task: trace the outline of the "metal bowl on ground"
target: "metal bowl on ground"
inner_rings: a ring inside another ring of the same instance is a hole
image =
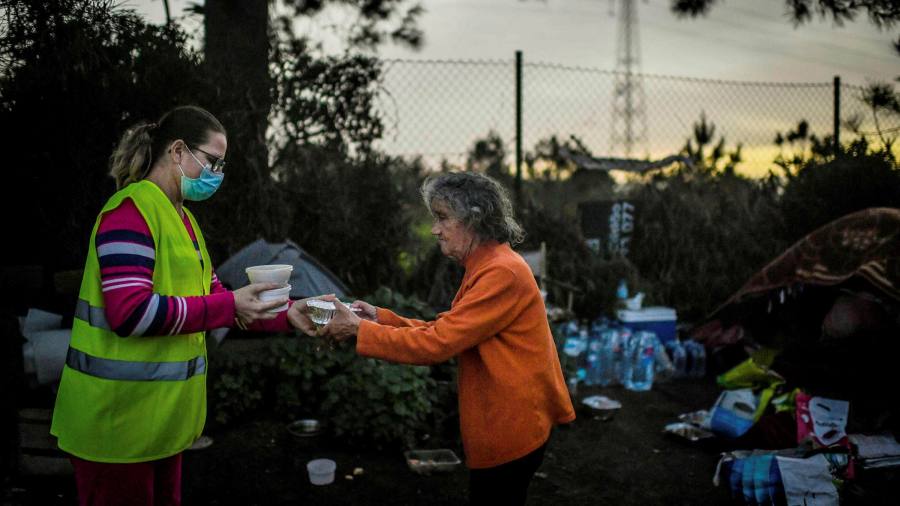
[[[297,437],[305,438],[317,436],[321,434],[323,429],[323,425],[318,419],[300,419],[290,423],[287,427],[288,432]]]
[[[620,402],[604,396],[594,395],[581,400],[582,409],[590,415],[601,421],[607,421],[613,418],[615,414],[622,406]]]

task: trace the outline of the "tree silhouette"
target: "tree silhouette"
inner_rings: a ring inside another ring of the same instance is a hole
[[[831,18],[836,24],[841,25],[846,21],[853,21],[859,13],[865,12],[872,23],[880,29],[892,27],[896,22],[900,21],[900,4],[895,0],[785,0],[786,8],[796,26],[810,21],[817,15],[823,19]],[[671,0],[671,10],[680,17],[695,17],[708,14],[712,8],[720,0]]]

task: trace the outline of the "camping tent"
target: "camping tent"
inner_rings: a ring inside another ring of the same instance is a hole
[[[870,208],[844,216],[810,233],[770,262],[710,315],[706,323],[692,330],[691,336],[707,346],[713,371],[723,372],[747,358],[747,353],[762,346],[778,352],[770,368],[785,378],[791,387],[798,386],[814,394],[853,402],[851,416],[860,426],[879,431],[889,418],[894,427],[900,427],[900,407],[888,386],[895,384],[896,357],[900,355],[900,267],[900,208]]]
[[[289,283],[293,286],[290,293],[292,299],[332,293],[339,297],[347,295],[349,291],[342,281],[315,258],[289,239],[280,243],[270,243],[260,239],[243,248],[216,269],[216,274],[221,282],[232,289],[237,289],[250,283],[244,270],[249,266],[269,264],[288,264],[294,266]]]

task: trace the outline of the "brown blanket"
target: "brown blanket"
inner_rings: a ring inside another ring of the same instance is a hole
[[[756,296],[800,284],[805,285],[833,286],[844,282],[855,276],[863,278],[885,295],[900,302],[900,208],[871,208],[847,215],[824,226],[807,235],[757,273],[740,289],[712,313],[711,318],[728,306],[744,302]]]

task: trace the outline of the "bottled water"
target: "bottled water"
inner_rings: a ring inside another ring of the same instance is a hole
[[[688,366],[688,376],[695,378],[703,378],[706,374],[706,359],[705,346],[702,344],[692,340],[685,343],[685,348],[687,353],[689,365]]]
[[[625,379],[629,371],[629,361],[627,357],[629,348],[632,346],[633,336],[631,329],[623,326],[618,329],[618,339],[615,341],[613,351],[613,372],[616,383],[624,384]]]
[[[671,356],[671,360],[674,368],[674,376],[677,378],[682,378],[687,376],[687,356],[685,347],[678,339],[674,339],[666,344],[666,348]]]
[[[624,385],[627,389],[637,391],[647,391],[651,389],[654,377],[655,361],[655,357],[657,345],[657,340],[655,334],[651,332],[640,331],[635,333],[628,348],[628,365]]]
[[[589,341],[589,335],[587,329],[583,327],[579,329],[577,337],[578,343],[578,356],[576,361],[579,373],[586,380],[588,372],[588,367],[589,367],[587,354]]]
[[[577,359],[580,353],[580,341],[577,336],[567,335],[563,348],[563,353],[574,360],[578,360]]]
[[[657,338],[654,347],[654,351],[655,381],[658,382],[668,381],[675,376],[675,368],[673,363],[668,355],[664,346],[663,347]]]
[[[592,333],[589,338],[586,359],[586,368],[587,372],[585,384],[590,386],[596,384],[600,384],[601,377],[600,362],[600,358],[602,351],[602,335]]]
[[[618,382],[618,372],[616,364],[616,357],[617,349],[619,346],[620,334],[618,330],[614,328],[608,328],[601,333],[599,343],[598,372],[598,376],[595,383],[602,386],[608,386]]]

